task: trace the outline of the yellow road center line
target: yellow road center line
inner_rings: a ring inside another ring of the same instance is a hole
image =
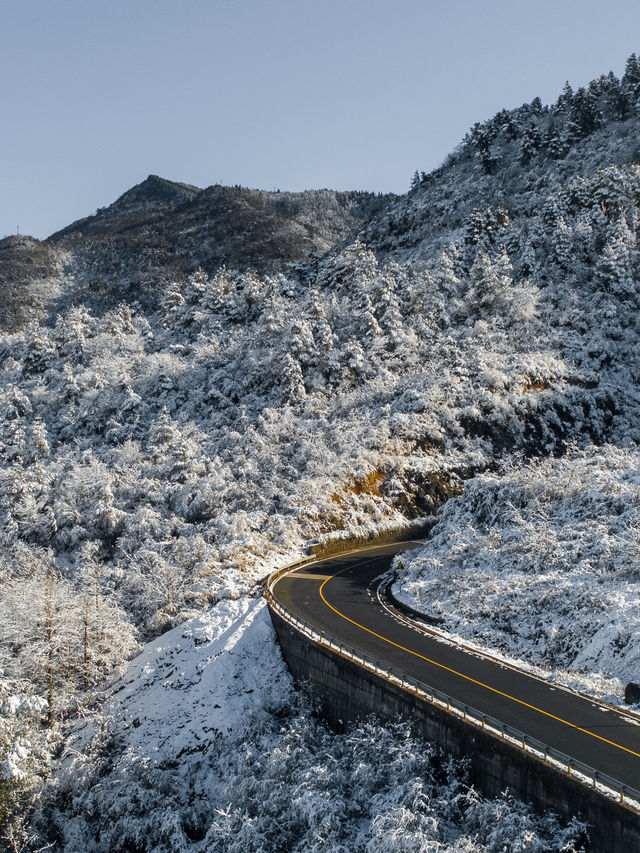
[[[345,615],[328,602],[323,593],[323,588],[336,574],[326,579],[319,588],[319,594],[324,603],[334,612],[343,619],[387,643],[418,658],[452,674],[534,711],[603,742],[626,752],[640,759],[640,753],[634,751],[553,714],[497,689],[429,658],[413,650],[403,646],[364,626]]]

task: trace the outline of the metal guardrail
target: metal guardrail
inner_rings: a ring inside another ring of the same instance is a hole
[[[640,790],[625,785],[619,781],[524,733],[519,730],[473,708],[417,679],[410,678],[403,673],[383,666],[378,662],[347,645],[338,643],[323,631],[300,619],[276,600],[272,588],[279,578],[299,567],[316,561],[316,558],[310,557],[280,569],[270,575],[266,582],[264,596],[269,606],[293,627],[310,640],[353,662],[437,707],[459,717],[469,724],[481,729],[520,749],[546,764],[609,797],[614,798],[632,810],[640,813]]]

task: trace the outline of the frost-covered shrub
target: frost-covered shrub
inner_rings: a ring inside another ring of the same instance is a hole
[[[399,588],[402,598],[444,619],[446,628],[510,656],[553,669],[580,674],[583,687],[599,692],[615,691],[620,698],[624,682],[635,679],[640,668],[640,618],[637,607],[640,586],[640,451],[609,446],[580,450],[576,448],[560,459],[548,459],[510,467],[499,474],[483,474],[466,483],[463,495],[448,503],[425,548],[404,556]]]
[[[336,851],[399,853],[432,848],[448,853],[498,853],[507,845],[512,851],[575,851],[583,834],[577,822],[564,827],[554,815],[536,816],[529,808],[510,798],[484,799],[464,782],[464,766],[442,756],[436,748],[412,736],[408,726],[365,725],[338,736],[331,734],[302,708],[282,718],[259,712],[248,718],[246,731],[232,741],[222,738],[198,765],[140,762],[116,772],[119,782],[114,792],[112,777],[100,778],[99,768],[80,777],[66,794],[65,812],[48,812],[50,837],[58,837],[57,849],[71,853],[80,843],[88,853],[117,853],[134,849],[157,853],[187,850],[194,840],[205,853],[250,853],[265,850],[289,850],[293,853]]]

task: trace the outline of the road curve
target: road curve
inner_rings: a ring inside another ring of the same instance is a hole
[[[378,578],[390,568],[393,556],[417,543],[396,543],[310,563],[278,578],[270,588],[274,598],[300,619],[389,668],[421,681],[583,763],[631,788],[640,789],[640,725],[631,716],[469,650],[451,645],[394,616],[377,595]]]

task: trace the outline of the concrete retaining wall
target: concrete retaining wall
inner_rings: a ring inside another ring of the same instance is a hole
[[[405,690],[316,644],[299,633],[276,613],[269,610],[286,661],[296,681],[302,685],[308,685],[319,701],[328,723],[339,730],[345,722],[358,720],[374,714],[382,720],[398,718],[408,719],[425,738],[438,744],[454,757],[470,759],[470,781],[487,796],[495,796],[509,788],[516,796],[540,809],[553,809],[565,817],[578,816],[589,824],[590,850],[594,853],[640,853],[640,817],[633,811],[548,766],[515,747],[422,700]]]

